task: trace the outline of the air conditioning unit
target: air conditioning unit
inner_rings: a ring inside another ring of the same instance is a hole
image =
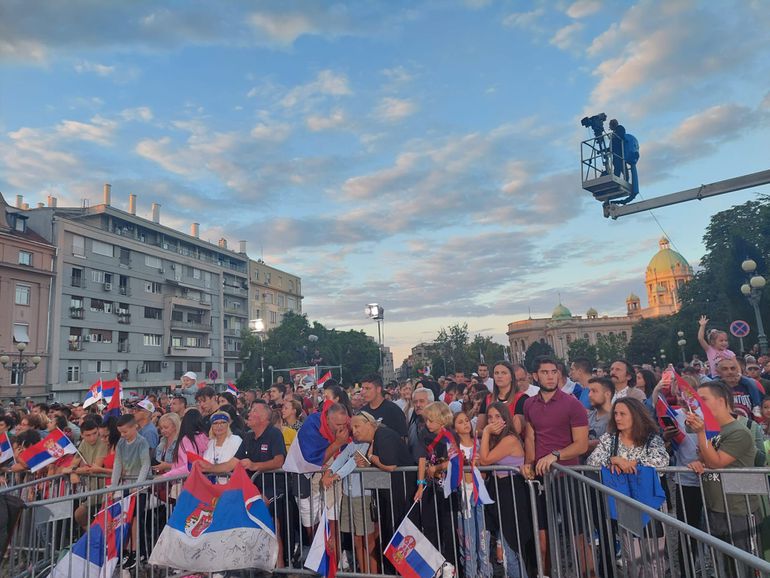
[[[83,336],[83,341],[86,342],[90,342],[91,340],[90,334],[89,336],[88,334]]]
[[[104,283],[104,290],[107,291],[111,291],[112,287],[112,284],[108,282],[106,283]]]

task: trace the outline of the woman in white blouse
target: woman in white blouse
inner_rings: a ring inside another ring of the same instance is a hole
[[[210,420],[209,442],[203,456],[204,460],[212,464],[222,464],[232,459],[235,455],[242,442],[242,438],[232,433],[230,428],[231,418],[227,412],[222,411],[218,411],[211,415]],[[227,481],[227,477],[221,475],[218,479],[218,483],[225,484]]]

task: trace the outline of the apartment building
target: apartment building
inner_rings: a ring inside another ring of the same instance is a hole
[[[215,245],[199,238],[199,225],[192,222],[189,235],[160,224],[160,205],[152,203],[150,220],[137,216],[137,195],[129,195],[128,212],[111,206],[111,186],[105,185],[103,202],[97,206],[58,207],[55,198],[49,196],[48,205],[24,211],[31,225],[58,249],[50,312],[51,345],[47,376],[54,398],[65,401],[80,399],[89,386],[99,379],[121,378],[127,391],[143,392],[167,385],[187,371],[195,371],[201,380],[220,382],[235,379],[240,372],[241,331],[248,326],[249,262],[244,241],[237,252],[228,248],[224,238]]]
[[[280,324],[283,316],[286,312],[291,311],[298,314],[302,314],[302,294],[300,277],[290,274],[268,265],[261,260],[249,260],[249,308],[250,320],[262,319],[267,332]]]
[[[17,198],[17,208],[10,207],[0,193],[0,354],[11,358],[8,369],[0,368],[0,399],[5,400],[15,399],[20,389],[22,397],[42,398],[46,395],[47,371],[49,366],[48,343],[48,314],[53,278],[53,262],[57,249],[30,227],[21,196]],[[41,357],[41,362],[29,372],[18,371],[19,347],[23,343],[23,361],[31,361],[33,357]]]

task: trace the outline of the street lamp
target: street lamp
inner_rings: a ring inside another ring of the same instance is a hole
[[[11,357],[7,355],[0,356],[0,362],[4,368],[10,370],[12,375],[16,372],[16,406],[20,405],[22,394],[22,387],[26,373],[35,369],[41,361],[41,357],[37,355],[30,358],[28,355],[25,360],[24,352],[27,345],[25,342],[19,342],[15,345],[18,351],[18,361],[12,361]]]
[[[384,381],[383,345],[384,335],[383,327],[384,317],[384,308],[376,303],[372,303],[365,306],[365,315],[370,318],[377,321],[378,331],[379,358],[380,370],[381,375]]]
[[[742,285],[740,289],[742,294],[748,299],[754,310],[757,326],[760,353],[764,355],[768,353],[768,340],[765,334],[759,306],[763,289],[766,284],[766,279],[762,276],[756,273],[757,265],[755,261],[751,259],[745,259],[741,265],[742,269],[747,275],[747,282]]]
[[[250,321],[249,323],[251,332],[255,334],[259,337],[261,347],[260,358],[260,369],[261,389],[263,392],[265,388],[264,369],[264,343],[263,339],[265,331],[265,325],[263,319],[259,318]]]
[[[680,330],[680,331],[677,332],[677,337],[678,335],[679,339],[677,342],[681,349],[683,363],[686,363],[685,352],[685,346],[687,342],[684,338],[684,332]]]

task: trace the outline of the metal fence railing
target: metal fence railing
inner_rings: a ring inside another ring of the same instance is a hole
[[[701,478],[683,468],[664,468],[668,502],[658,511],[602,485],[595,467],[566,468],[558,465],[542,480],[526,481],[516,470],[497,466],[481,468],[493,504],[474,505],[470,484],[445,499],[439,485],[429,487],[409,517],[449,562],[445,573],[468,577],[614,577],[770,576],[770,564],[763,559],[763,526],[770,518],[761,505],[770,498],[767,486],[770,469],[710,471],[703,476],[720,476],[727,517],[716,521],[729,530],[726,542],[710,516],[715,508],[701,488]],[[280,545],[277,573],[312,574],[303,565],[324,507],[332,525],[340,578],[391,575],[395,572],[382,551],[411,505],[416,485],[416,466],[389,473],[372,468],[359,470],[325,488],[320,473],[309,476],[276,472],[257,474],[253,478],[271,509]],[[152,567],[145,562],[173,509],[185,475],[106,489],[103,478],[73,486],[62,475],[0,488],[0,501],[20,497],[26,504],[4,557],[0,561],[0,577],[48,576],[53,566],[83,534],[85,525],[107,504],[127,494],[137,493],[137,509],[130,538],[120,553],[119,569],[123,576],[184,576],[196,569]],[[746,517],[746,542],[729,543],[730,538],[742,539],[738,502],[742,500],[750,508]],[[545,556],[541,555],[539,530],[544,530],[549,543]],[[135,549],[139,563],[127,568],[127,554]],[[545,519],[538,520],[538,508],[545,503]],[[610,517],[610,499],[615,502],[616,520]],[[80,491],[88,483],[96,483],[95,490]],[[246,568],[240,575],[258,574]]]

